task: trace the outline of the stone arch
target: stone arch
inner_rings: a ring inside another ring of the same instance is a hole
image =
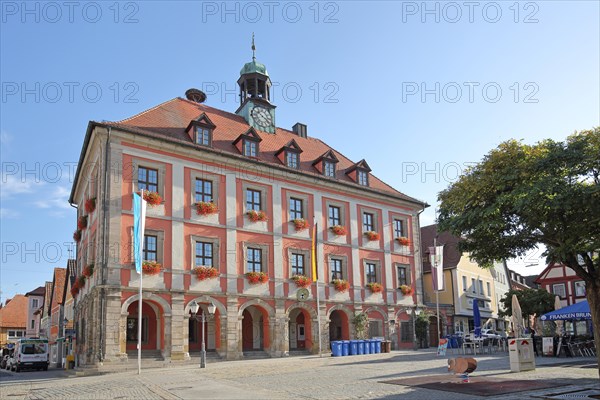
[[[266,302],[260,299],[253,299],[246,302],[241,305],[238,311],[238,318],[242,319],[243,312],[245,309],[251,306],[258,306],[264,309],[267,313],[269,318],[273,317],[275,312],[274,311],[273,307],[271,306]]]
[[[330,319],[331,314],[335,311],[341,311],[345,313],[349,321],[351,321],[353,317],[354,316],[352,312],[348,307],[344,305],[339,304],[330,308],[327,313],[327,318]]]
[[[227,312],[226,307],[218,300],[210,296],[206,295],[202,295],[195,298],[189,301],[185,306],[184,311],[184,315],[189,315],[190,311],[190,306],[193,301],[195,301],[199,304],[206,303],[211,303],[211,302],[215,305],[221,316],[226,316]]]
[[[148,294],[142,294],[142,301],[152,301],[159,304],[161,306],[163,315],[166,317],[171,317],[171,307],[169,303],[163,298],[154,294],[150,293]],[[139,294],[134,294],[136,295],[131,296],[125,300],[122,304],[121,313],[123,315],[128,315],[128,307],[134,302],[139,300]]]
[[[371,312],[376,312],[382,316],[383,318],[384,323],[387,323],[388,321],[388,314],[381,309],[380,307],[376,306],[372,306],[363,311],[364,313],[368,314]]]
[[[304,303],[300,302],[297,302],[291,305],[290,305],[286,311],[286,317],[288,318],[290,317],[290,313],[295,309],[301,309],[308,312],[311,318],[311,319],[316,320],[317,318],[317,312],[311,307]]]

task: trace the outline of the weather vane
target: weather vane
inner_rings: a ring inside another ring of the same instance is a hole
[[[252,58],[254,62],[255,60],[255,51],[256,49],[254,39],[254,33],[253,31],[252,38],[252,48],[253,54]]]

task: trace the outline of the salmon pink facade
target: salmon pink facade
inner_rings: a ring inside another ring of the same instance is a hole
[[[307,135],[306,126],[297,123],[291,131],[274,126],[275,107],[269,102],[270,80],[264,66],[254,60],[243,67],[240,79],[240,107],[234,114],[205,105],[202,92],[194,90],[123,121],[89,123],[70,200],[78,209],[78,217],[88,215],[88,224],[81,232],[77,255],[79,276],[87,264],[93,263],[96,271],[76,295],[75,320],[80,364],[125,360],[138,342],[139,276],[133,265],[132,248],[133,224],[132,197],[136,191],[154,192],[162,199],[158,205],[148,206],[144,242],[144,259],[161,266],[157,275],[143,275],[142,315],[142,351],[170,360],[185,360],[199,351],[202,343],[222,359],[239,359],[249,355],[284,356],[295,353],[318,352],[320,324],[324,351],[330,340],[354,338],[353,314],[365,311],[369,317],[369,334],[391,340],[394,347],[412,347],[412,333],[400,332],[399,321],[408,319],[406,310],[420,301],[419,214],[427,205],[396,190],[376,178],[365,161],[353,162],[321,141]],[[216,313],[208,318],[205,338],[200,325],[191,315],[190,306],[195,300],[200,306],[198,313],[208,313],[208,304],[216,305]],[[302,294],[292,277],[302,274],[311,280],[307,296]],[[312,239],[316,231],[318,287],[312,274]],[[91,198],[96,198],[97,208],[89,214],[83,205]],[[214,275],[196,274],[197,267],[215,268]],[[375,293],[367,288],[367,283],[381,283],[383,291]],[[348,282],[347,290],[337,291],[333,282],[341,280]],[[398,286],[412,285],[414,294],[403,295]],[[408,245],[400,245],[397,237],[409,237]],[[333,226],[342,226],[345,234],[334,233]],[[316,304],[316,295],[320,300],[320,311]]]

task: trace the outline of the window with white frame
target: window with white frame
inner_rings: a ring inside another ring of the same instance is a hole
[[[357,170],[357,181],[360,185],[367,186],[368,186],[368,172],[360,170]]]
[[[251,157],[257,157],[258,151],[258,142],[252,140],[244,139],[243,142],[243,155]]]
[[[158,261],[158,237],[154,235],[144,235],[143,258],[146,261]]]
[[[253,189],[247,189],[246,192],[246,211],[252,211],[250,210],[259,211],[261,210],[261,191]]]
[[[205,146],[210,146],[211,144],[211,129],[205,127],[197,126],[196,129],[196,144],[199,144]]]
[[[138,190],[143,190],[147,191],[158,192],[158,170],[141,166],[138,166]]]
[[[410,280],[410,274],[409,265],[399,264],[397,266],[397,272],[398,286],[405,285],[410,285],[411,281]]]
[[[483,295],[485,294],[484,291],[484,287],[483,282],[482,280],[478,280],[479,288],[479,294]]]
[[[32,308],[37,309],[39,305],[39,300],[37,299],[32,299]]]
[[[287,166],[291,168],[298,169],[300,164],[299,157],[300,155],[296,152],[292,151],[288,151],[287,150],[286,155]]]
[[[471,291],[472,293],[476,293],[477,289],[476,286],[476,282],[475,278],[472,278],[471,281]]]
[[[377,269],[377,264],[372,262],[366,262],[365,265],[365,269],[366,283],[376,283],[378,282]]]
[[[332,226],[341,225],[341,212],[340,207],[331,205],[329,205],[328,210],[328,219],[330,228]]]
[[[263,268],[263,264],[262,249],[258,248],[248,247],[246,250],[246,272],[262,272]]]
[[[399,219],[394,219],[394,237],[396,238],[403,237],[405,236],[404,229],[404,221]]]
[[[585,297],[586,295],[586,291],[585,282],[583,281],[576,281],[578,282],[574,282],[575,294],[576,297]]]
[[[213,267],[213,243],[199,241],[195,241],[195,265],[200,266]]]
[[[466,276],[462,276],[462,281],[463,291],[467,291],[467,278]]]
[[[329,266],[332,280],[337,279],[343,279],[343,260],[339,258],[330,258],[329,262]]]
[[[195,202],[209,202],[213,201],[213,182],[210,180],[196,178],[195,183]]]
[[[487,288],[487,295],[490,296],[491,296],[491,286],[489,282],[486,282]]]
[[[328,177],[335,177],[335,172],[336,174],[335,167],[335,163],[325,160],[323,163],[323,174]]]
[[[563,283],[559,284],[553,284],[552,286],[552,290],[553,294],[557,295],[561,298],[565,298],[566,297],[565,284]]]
[[[292,276],[297,275],[305,275],[305,258],[304,254],[295,253],[291,253],[291,270]]]
[[[302,200],[297,198],[291,197],[289,200],[289,206],[290,220],[298,219],[302,219],[303,217],[303,202]]]
[[[371,231],[375,231],[374,220],[374,214],[365,212],[364,214],[363,212],[363,232]]]

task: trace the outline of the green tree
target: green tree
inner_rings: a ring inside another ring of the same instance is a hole
[[[415,322],[415,333],[418,340],[421,348],[425,348],[429,347],[429,340],[427,332],[429,327],[429,322],[430,314],[426,313],[427,312],[422,312],[416,317]]]
[[[499,317],[512,316],[512,296],[516,295],[519,301],[521,307],[523,318],[527,321],[529,316],[540,316],[554,309],[554,296],[544,289],[528,289],[520,290],[510,289],[500,301],[502,307],[499,311]]]
[[[470,252],[471,257],[483,265],[490,265],[493,261],[521,256],[541,243],[546,247],[545,255],[549,262],[559,262],[571,268],[586,283],[586,291],[592,314],[594,332],[600,332],[600,176],[600,127],[574,134],[563,141],[545,140],[533,145],[527,145],[515,140],[504,142],[485,156],[483,160],[471,168],[447,189],[439,194],[440,205],[439,228],[465,238],[459,245],[460,250]],[[600,363],[600,335],[596,334],[595,340],[598,357]]]
[[[355,329],[356,339],[368,339],[368,328],[369,322],[368,315],[363,312],[354,315],[353,320],[353,324]]]

